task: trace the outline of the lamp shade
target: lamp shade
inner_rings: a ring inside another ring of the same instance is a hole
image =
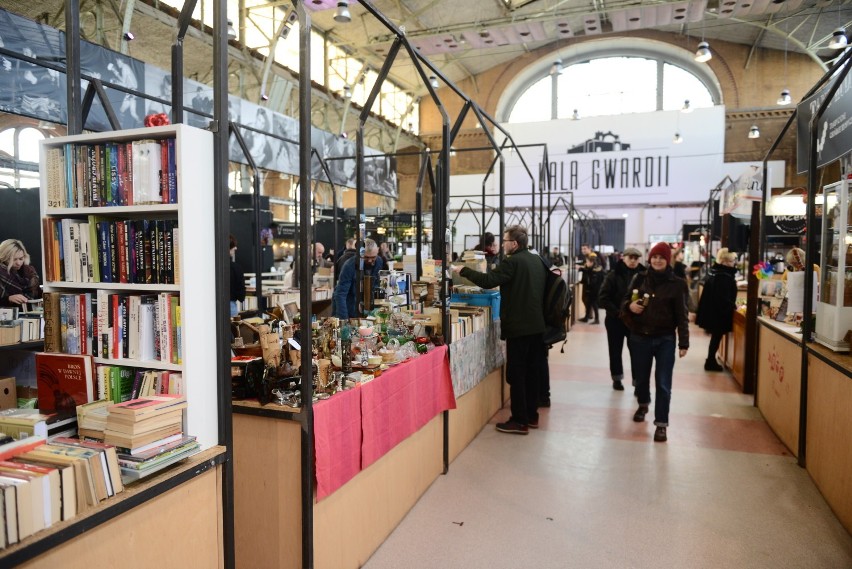
[[[351,22],[351,14],[349,10],[349,4],[348,0],[341,0],[337,2],[337,10],[333,18],[336,22],[341,23],[347,23]]]
[[[752,125],[750,129],[748,134],[748,138],[752,139],[756,139],[760,137],[760,133],[759,129],[756,125]]]
[[[791,95],[789,89],[783,89],[777,101],[777,105],[789,105],[792,101]]]
[[[839,28],[833,32],[832,38],[829,43],[829,47],[833,49],[841,49],[846,47],[848,43],[848,39],[845,33],[845,28]]]
[[[697,62],[701,63],[709,61],[712,57],[712,54],[709,48],[709,42],[703,41],[698,44],[698,48],[693,59]]]

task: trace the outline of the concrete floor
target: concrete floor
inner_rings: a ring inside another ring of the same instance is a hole
[[[728,373],[708,373],[702,369],[710,336],[692,326],[689,355],[676,362],[668,443],[653,443],[653,407],[644,424],[631,421],[636,402],[630,387],[620,393],[611,389],[604,325],[578,324],[571,332],[564,354],[551,350],[552,408],[541,410],[541,428],[525,436],[497,433],[493,424],[508,418],[508,408],[501,410],[427,492],[364,567],[368,569],[637,568],[801,568],[852,569],[852,537],[837,520],[811,480],[763,420],[752,401]]]

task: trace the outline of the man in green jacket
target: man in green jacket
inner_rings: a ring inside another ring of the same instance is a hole
[[[542,338],[545,327],[543,308],[546,268],[539,256],[529,251],[527,230],[519,225],[507,227],[503,235],[502,245],[506,258],[489,272],[482,273],[466,267],[452,266],[453,270],[482,288],[487,289],[500,286],[501,306],[500,310],[502,338],[506,340],[506,376],[510,386],[511,416],[507,422],[495,425],[498,431],[515,434],[528,434],[528,428],[538,428],[538,418],[537,407],[541,377],[546,353]]]

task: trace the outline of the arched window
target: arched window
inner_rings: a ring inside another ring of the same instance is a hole
[[[31,127],[11,127],[0,132],[0,185],[18,188],[39,188],[39,141],[47,137],[42,131]]]
[[[557,51],[546,60],[541,60],[520,74],[504,95],[498,113],[507,122],[530,122],[594,116],[682,109],[688,100],[689,108],[709,107],[721,103],[721,89],[707,66],[695,63],[689,52],[662,42],[632,39],[629,44],[619,38],[605,42],[590,42]]]

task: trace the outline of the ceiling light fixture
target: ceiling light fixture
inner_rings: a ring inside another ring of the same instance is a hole
[[[833,32],[832,38],[829,43],[829,48],[834,49],[842,49],[846,47],[848,43],[848,39],[845,33],[845,29],[841,27],[837,29]]]
[[[748,134],[748,138],[753,139],[761,138],[760,137],[760,133],[759,129],[757,125],[752,125],[750,129]]]
[[[131,41],[135,39],[135,35],[132,32],[128,31],[123,34],[123,38],[127,41]]]
[[[693,109],[692,108],[688,99],[686,99],[681,110],[681,112],[686,113],[691,113]]]
[[[681,144],[683,141],[683,139],[680,133],[675,133],[674,137],[673,138],[673,143],[676,144]]]
[[[343,88],[343,95],[345,99],[349,99],[352,97],[352,93],[351,88],[347,83]]]
[[[260,98],[263,101],[267,101],[269,100],[269,96],[265,93],[261,93]]]
[[[229,40],[232,40],[237,38],[237,32],[233,25],[233,21],[229,19],[227,21],[227,36]]]
[[[709,48],[709,43],[705,41],[701,41],[698,45],[698,49],[695,53],[694,60],[700,63],[704,63],[712,59],[712,54]]]
[[[550,68],[549,74],[553,76],[562,74],[563,64],[561,59],[556,59],[552,64]]]
[[[429,82],[432,88],[434,89],[438,89],[440,85],[439,84],[437,77],[433,75],[429,77]]]
[[[349,0],[339,0],[337,3],[337,10],[333,18],[336,22],[341,23],[347,23],[351,22],[351,14],[349,10]]]
[[[580,120],[580,115],[577,109],[574,109],[572,115],[571,119],[574,120]]]
[[[777,102],[778,105],[787,105],[791,104],[792,100],[790,91],[786,88],[782,90]]]

